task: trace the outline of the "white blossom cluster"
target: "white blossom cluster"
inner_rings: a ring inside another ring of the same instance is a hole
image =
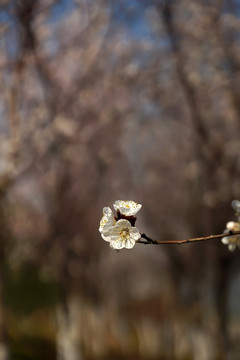
[[[136,220],[135,216],[137,212],[141,209],[142,205],[138,204],[133,201],[126,201],[118,200],[112,205],[117,213],[117,217],[114,217],[112,210],[108,207],[103,207],[103,216],[100,222],[99,231],[101,235],[104,240],[110,243],[110,247],[118,250],[124,248],[130,249],[133,248],[137,240],[140,239],[141,235],[138,229],[134,225]]]
[[[227,233],[228,233],[231,231],[240,231],[240,202],[239,200],[235,200],[232,202],[232,206],[236,213],[235,213],[238,218],[238,220],[237,222],[231,221],[226,224],[226,228],[224,232]],[[240,249],[240,235],[233,235],[227,237],[223,237],[222,240],[221,240],[223,244],[228,245],[228,249],[231,251],[234,251],[238,246]]]

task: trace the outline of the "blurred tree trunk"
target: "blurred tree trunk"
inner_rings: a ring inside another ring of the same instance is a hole
[[[7,342],[5,318],[5,309],[3,297],[3,275],[2,256],[0,260],[1,261],[0,270],[0,360],[5,360],[9,359],[8,343]]]
[[[233,177],[238,177],[238,170],[235,162],[231,163],[225,159],[222,144],[215,143],[212,138],[208,127],[201,114],[201,110],[198,99],[198,85],[192,83],[189,79],[189,75],[184,69],[184,65],[186,61],[186,55],[182,49],[180,39],[182,35],[178,32],[174,19],[174,14],[176,2],[173,0],[162,6],[162,2],[157,2],[158,8],[164,22],[166,33],[170,41],[171,47],[176,63],[176,69],[179,80],[182,87],[191,116],[191,120],[197,137],[201,142],[203,146],[199,147],[199,142],[196,141],[196,155],[201,166],[202,175],[201,180],[213,194],[219,186],[219,179],[218,172],[220,167],[224,168],[230,182]],[[219,334],[218,341],[220,359],[224,359],[230,355],[229,348],[228,317],[227,309],[228,289],[231,276],[230,270],[231,262],[229,254],[222,255],[221,250],[213,255],[217,264],[216,270],[215,293],[215,301],[218,317],[218,330]],[[196,215],[192,217],[198,221],[192,221],[193,234],[201,232],[201,222],[199,219],[206,217],[203,223],[206,233],[214,232],[213,226],[218,227],[219,219],[219,208],[220,204],[218,202],[218,209],[206,208],[202,208],[202,216],[200,216],[200,211],[202,200],[202,196],[198,189],[197,190],[194,197],[196,202],[190,210],[191,214],[197,211]],[[204,259],[206,256],[206,249],[200,249],[193,253],[196,261],[193,265],[191,273],[193,284],[190,288],[190,292],[195,302],[200,300],[201,296],[199,292],[200,286],[197,289],[194,285],[196,282],[200,284],[204,279],[199,271],[199,264],[204,264]],[[237,104],[236,96],[231,92],[233,99],[233,105]],[[199,307],[200,315],[204,314],[204,310]],[[197,197],[200,205],[196,207]],[[212,26],[216,29],[217,21]],[[178,268],[176,266],[173,272],[177,272]]]
[[[57,360],[81,360],[82,356],[79,341],[79,315],[80,311],[79,305],[79,301],[76,301],[73,297],[64,302],[56,308],[57,329],[56,340]]]
[[[3,275],[3,261],[2,250],[1,248],[0,263],[0,360],[5,360],[9,359],[9,354],[7,340],[6,332],[5,315],[5,309],[3,295],[3,291],[4,285],[3,287],[4,282]]]
[[[5,241],[6,235],[5,222],[5,218],[3,208],[4,210],[3,202],[3,198],[4,190],[2,190],[0,196],[0,360],[8,360],[9,358],[9,351],[8,347],[7,336],[5,316],[4,290],[4,274],[5,254]]]

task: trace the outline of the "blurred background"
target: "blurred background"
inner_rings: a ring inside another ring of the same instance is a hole
[[[133,250],[113,251],[101,238],[98,228],[103,206],[111,206],[116,199],[133,200],[143,205],[136,224],[140,231],[158,240],[173,240],[222,233],[228,220],[235,220],[231,201],[240,197],[240,0],[20,0],[0,0],[0,360],[53,360],[135,360],[240,360],[240,276],[239,249],[232,253],[218,240],[178,246],[151,246],[136,245]]]

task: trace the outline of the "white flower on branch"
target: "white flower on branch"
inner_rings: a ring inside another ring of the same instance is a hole
[[[117,213],[115,218],[112,211],[109,207],[103,207],[103,216],[100,222],[99,231],[101,235],[104,240],[110,243],[111,248],[116,249],[120,249],[125,248],[129,249],[133,248],[137,240],[141,239],[141,235],[138,230],[135,226],[136,219],[135,214],[141,209],[142,205],[138,204],[133,201],[125,201],[117,200],[113,206]]]
[[[240,247],[240,235],[231,235],[233,236],[223,237],[222,240],[221,240],[223,244],[228,245],[228,248],[230,251],[234,251],[238,245],[239,249]],[[231,221],[226,224],[226,228],[225,233],[229,233],[229,231],[240,231],[240,223],[238,222]]]
[[[141,209],[142,205],[140,204],[138,204],[133,201],[127,201],[117,200],[113,205],[115,210],[120,212],[120,214],[127,216],[133,216]]]
[[[128,220],[124,219],[120,219],[119,221],[106,232],[101,233],[102,238],[106,241],[110,243],[111,248],[116,249],[120,249],[125,248],[129,249],[133,248],[137,240],[140,239],[141,235],[136,227],[131,226],[131,224]]]
[[[135,226],[136,219],[135,215],[141,208],[143,206],[132,201],[127,201],[117,200],[113,205],[118,215],[114,217],[112,210],[108,207],[103,208],[103,216],[100,223],[99,230],[103,239],[108,242],[113,249],[120,249],[125,248],[129,249],[133,248],[136,242],[141,244],[168,245],[191,243],[195,242],[219,239],[221,239],[222,243],[229,246],[228,247],[230,251],[234,251],[237,246],[240,248],[240,201],[236,200],[232,201],[232,206],[235,210],[238,217],[238,222],[231,221],[227,223],[226,228],[223,234],[211,235],[203,237],[191,238],[180,240],[155,240],[149,237],[145,233],[141,234]]]

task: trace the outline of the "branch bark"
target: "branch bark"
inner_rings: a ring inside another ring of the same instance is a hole
[[[222,237],[227,237],[235,235],[240,235],[240,231],[232,231],[226,234],[223,233],[223,234],[212,235],[203,237],[191,238],[180,240],[173,240],[161,241],[155,240],[149,237],[145,234],[141,234],[141,238],[146,240],[147,241],[142,240],[138,240],[137,243],[148,245],[148,244],[157,245],[175,245],[173,244],[181,245],[181,244],[197,242],[204,241],[219,239],[224,238]]]

